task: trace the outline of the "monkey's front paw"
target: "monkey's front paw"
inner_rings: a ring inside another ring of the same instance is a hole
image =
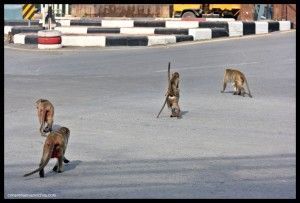
[[[56,171],[59,173],[60,173],[64,172],[61,170]]]

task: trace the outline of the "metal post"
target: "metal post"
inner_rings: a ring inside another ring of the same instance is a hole
[[[31,21],[29,19],[28,23],[28,27],[32,26],[31,25]]]

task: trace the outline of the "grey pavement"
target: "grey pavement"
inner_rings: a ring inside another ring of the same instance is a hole
[[[296,61],[296,31],[251,37],[174,46],[166,46],[135,48],[120,48],[70,49],[74,51],[35,51],[4,48],[4,102],[5,108],[4,133],[4,198],[13,198],[21,194],[55,194],[57,198],[296,198],[296,123],[295,103]],[[41,157],[44,139],[38,132],[39,127],[34,104],[39,97],[49,99],[55,106],[54,124],[69,127],[71,134],[66,156],[71,162],[65,165],[65,171],[59,175],[51,171],[56,161],[52,159],[45,168],[45,178],[41,179],[35,174],[26,178],[21,176],[37,168]],[[165,108],[158,120],[156,116],[162,105],[167,84],[167,64],[171,60],[171,71],[178,71],[181,75],[180,87],[181,91],[180,106],[183,112],[183,118],[179,119],[169,117],[170,111]],[[247,78],[253,98],[236,96],[231,93],[220,94],[223,74],[226,67],[235,67],[244,72]]]

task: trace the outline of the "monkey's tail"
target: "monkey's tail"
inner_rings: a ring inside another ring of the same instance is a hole
[[[245,81],[249,94],[249,96],[252,98],[251,92],[250,91],[248,83],[246,78],[245,77]]]
[[[158,114],[157,117],[157,119],[165,106],[167,102],[167,97],[168,97],[167,95],[161,109]]]
[[[42,164],[39,168],[31,172],[24,175],[24,177],[28,176],[40,171],[42,169],[47,165],[50,159],[54,149],[54,143],[51,143],[49,152],[48,152],[46,160]]]

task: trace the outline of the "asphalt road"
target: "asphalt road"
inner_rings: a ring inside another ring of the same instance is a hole
[[[5,71],[4,80],[5,129],[4,142],[5,151],[4,192],[5,198],[36,197],[55,198],[296,198],[296,123],[295,103],[296,81],[296,32],[292,31],[230,40],[218,40],[207,43],[185,43],[172,46],[80,49],[66,49],[52,52],[4,48]],[[39,127],[34,104],[40,98],[49,99],[55,106],[55,124],[68,127],[71,133],[66,156],[71,162],[65,165],[65,172],[58,174],[51,172],[56,160],[51,160],[45,168],[45,178],[41,179],[35,174],[26,178],[21,176],[39,166],[44,138],[39,135]],[[181,79],[180,85],[181,91],[180,106],[183,112],[182,119],[170,118],[168,108],[164,109],[159,119],[155,118],[162,105],[167,84],[167,64],[171,60],[171,70],[180,72]],[[244,72],[247,78],[253,98],[236,96],[231,93],[220,94],[223,74],[226,67],[235,67]]]

